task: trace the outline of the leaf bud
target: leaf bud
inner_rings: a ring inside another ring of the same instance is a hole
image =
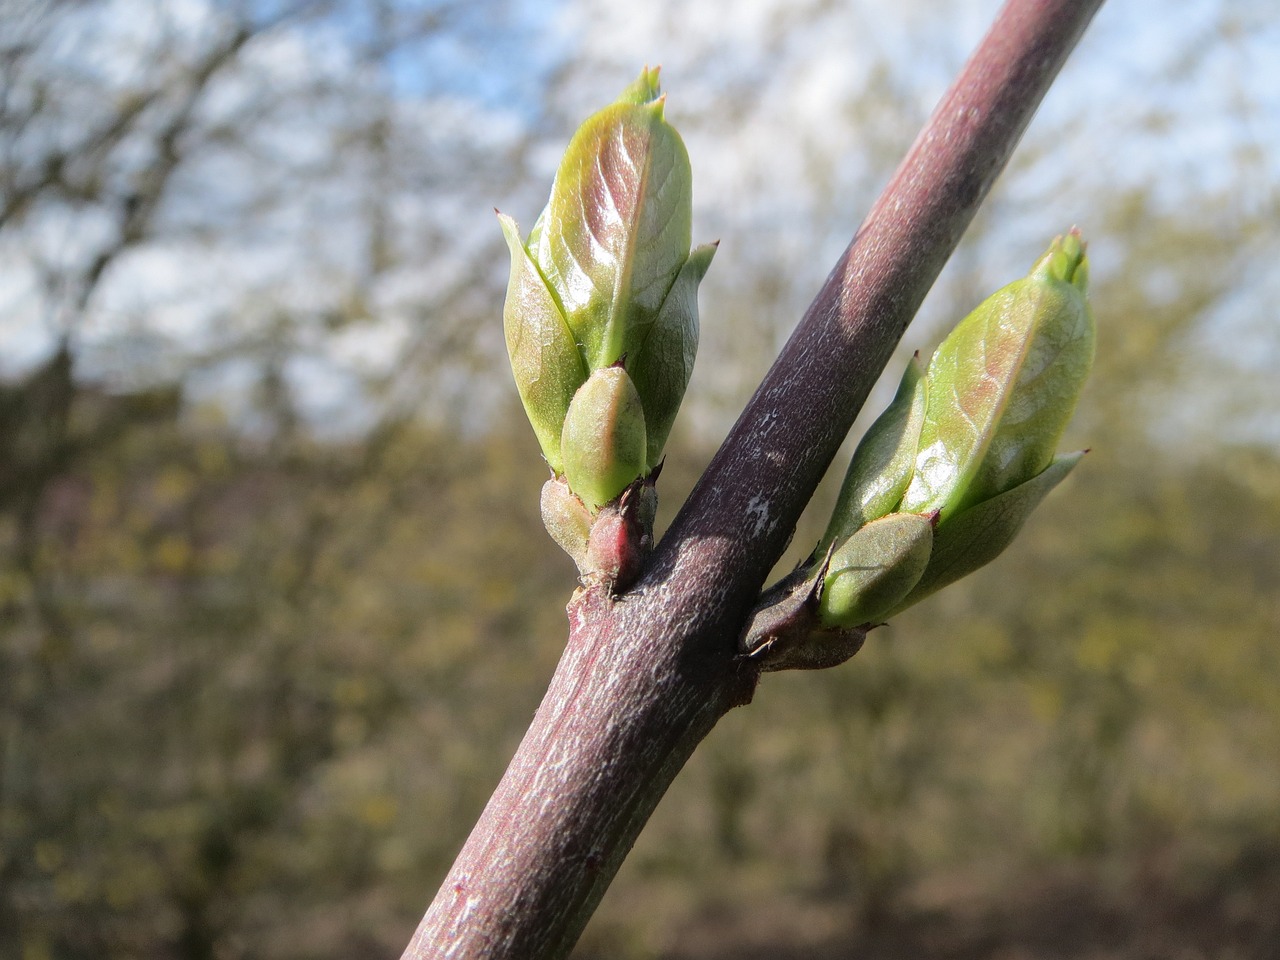
[[[854,627],[878,622],[901,604],[921,579],[929,563],[933,542],[933,525],[931,517],[914,514],[895,513],[872,521],[845,539],[831,555],[819,600],[819,614],[824,627]]]
[[[991,561],[1011,543],[1034,508],[1070,472],[1082,454],[1055,457],[1055,449],[1073,411],[1095,354],[1095,323],[1086,298],[1088,260],[1078,231],[1056,239],[1027,275],[988,298],[943,340],[923,372],[917,359],[908,366],[893,402],[870,427],[853,456],[828,528],[800,578],[821,578],[818,613],[823,627],[848,629],[873,625]],[[807,645],[815,649],[825,641],[817,634]]]
[[[572,399],[590,376],[624,359],[646,426],[642,472],[656,466],[691,376],[698,340],[697,288],[714,254],[714,245],[690,250],[692,178],[687,150],[675,129],[665,120],[657,70],[646,69],[614,102],[588,119],[575,133],[558,168],[548,203],[524,243],[513,220],[499,216],[513,258],[504,317],[507,345],[519,393],[548,463],[556,473],[564,472],[562,435]]]
[[[647,443],[645,421],[639,395],[630,377],[621,364],[594,371],[574,396],[567,412],[562,435],[561,452],[564,474],[570,488],[594,513],[615,497],[644,472]]]

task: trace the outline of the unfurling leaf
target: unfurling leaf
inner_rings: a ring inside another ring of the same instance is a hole
[[[945,526],[940,523],[934,532],[933,549],[928,565],[914,588],[906,598],[890,612],[896,613],[920,601],[936,591],[987,564],[1011,544],[1025,521],[1046,495],[1066,477],[1084,454],[1080,452],[1059,456],[1039,475],[991,499],[975,505],[954,516]]]
[[[550,286],[559,292],[564,312],[589,367],[596,369],[615,363],[628,349],[629,334],[652,323],[690,252],[692,179],[687,152],[679,135],[664,119],[664,104],[655,82],[632,84],[621,99],[588,119],[573,136],[559,167],[535,246],[529,248]],[[637,103],[640,94],[650,98]]]
[[[892,512],[900,501],[911,479],[926,402],[925,384],[922,366],[917,356],[909,361],[893,401],[870,427],[856,449],[842,485],[840,494],[826,533],[815,552],[824,553],[830,544],[850,535],[869,522]]]
[[[626,353],[626,363],[641,397],[648,435],[647,465],[650,470],[657,465],[691,377],[699,339],[697,291],[716,251],[715,245],[703,245],[693,250],[679,273],[653,323],[635,330],[629,338]]]
[[[1093,359],[1095,334],[1092,314],[1085,299],[1087,263],[1078,233],[1057,239],[1028,276],[1001,289],[965,318],[937,349],[927,369],[928,397],[914,473],[900,506],[907,512],[940,512],[940,524],[967,507],[1027,481],[1044,470],[1069,419]]]
[[[546,286],[538,269],[520,241],[517,225],[511,218],[500,214],[499,220],[511,254],[511,270],[504,310],[504,329],[507,348],[517,387],[545,458],[553,470],[561,473],[560,438],[563,423],[573,396],[587,378],[587,370],[555,296]]]

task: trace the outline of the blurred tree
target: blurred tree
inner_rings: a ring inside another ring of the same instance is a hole
[[[451,203],[450,184],[503,164],[501,148],[457,159],[474,145],[437,126],[419,154],[403,134],[422,121],[394,98],[399,60],[456,16],[451,6],[301,4],[212,7],[37,4],[5,12],[0,158],[0,235],[10,287],[6,365],[53,339],[51,356],[5,382],[0,397],[0,499],[3,759],[0,785],[0,954],[216,956],[274,936],[305,953],[285,921],[325,889],[304,866],[323,864],[358,882],[399,809],[384,772],[372,782],[328,771],[409,711],[417,734],[467,713],[448,704],[465,646],[525,630],[509,589],[480,591],[486,614],[457,608],[466,584],[495,574],[492,543],[449,528],[460,474],[479,470],[506,483],[512,469],[464,453],[457,434],[424,433],[410,418],[421,402],[458,393],[483,297],[447,264],[399,295],[396,291],[448,237],[455,259],[469,255],[446,218],[405,217],[395,200],[418,188],[424,201]],[[392,330],[395,361],[346,371],[361,389],[308,390],[309,363],[342,360],[352,331],[374,338]],[[369,648],[367,616],[378,624],[380,642],[412,643],[430,630],[429,659],[388,677],[383,646]],[[449,833],[424,838],[421,858],[393,851],[398,870],[439,869],[452,843]],[[382,544],[396,545],[384,597],[351,572],[372,567]],[[351,54],[326,63],[325,32],[349,16]],[[458,781],[473,762],[463,753],[429,766],[433,780]],[[435,540],[447,554],[456,535],[455,563],[423,570],[420,544]],[[358,437],[313,434],[317,398],[338,430],[360,424]],[[314,827],[306,816],[308,790],[339,798]],[[386,936],[386,902],[367,929],[354,922],[345,937]],[[504,542],[536,515],[536,505],[493,531]],[[318,838],[303,856],[282,844],[292,832]],[[208,387],[230,376],[252,384],[241,396]],[[512,560],[537,539],[516,532]]]
[[[176,3],[9,3],[0,16],[0,956],[315,956],[400,947],[500,772],[554,664],[573,572],[536,527],[537,455],[498,367],[502,244],[488,212],[496,199],[531,220],[557,143],[579,113],[646,59],[663,59],[694,158],[701,235],[724,237],[707,289],[706,347],[663,481],[668,515],[913,132],[988,9],[960,3],[954,24],[911,24],[932,6],[905,4],[903,35],[931,53],[903,60],[896,32],[871,5],[706,6],[717,28],[670,31],[674,6],[655,2],[625,31],[601,3],[565,3],[560,22],[516,4]],[[1273,302],[1277,204],[1266,92],[1245,83],[1277,25],[1266,3],[1194,14],[1146,60],[1128,54],[1133,36],[1164,16],[1152,4],[1112,5],[1101,16],[1065,80],[1099,91],[1080,112],[1051,97],[1006,178],[927,305],[913,349],[1022,267],[1048,234],[1078,220],[1094,240],[1100,364],[1074,435],[1095,452],[1018,546],[993,569],[872,637],[855,664],[817,676],[769,678],[752,709],[729,717],[676,783],[584,940],[583,953],[653,958],[716,917],[750,918],[752,931],[833,930],[910,908],[919,881],[978,862],[1020,867],[1087,855],[1134,866],[1169,845],[1211,866],[1280,840],[1277,543]]]

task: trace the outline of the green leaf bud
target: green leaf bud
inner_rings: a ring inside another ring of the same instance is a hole
[[[933,542],[933,526],[931,517],[914,514],[891,514],[866,524],[838,545],[831,557],[819,599],[819,618],[825,627],[854,627],[877,622],[894,610],[912,591],[928,568]]]
[[[967,507],[1005,492],[1039,475],[1048,466],[1092,364],[1095,336],[1094,321],[1085,297],[1087,262],[1079,235],[1075,232],[1055,242],[1027,276],[996,292],[960,323],[936,350],[926,374],[928,396],[914,472],[900,506],[904,512],[940,513],[940,526]]]
[[[639,395],[630,377],[620,364],[594,371],[574,396],[567,413],[562,434],[561,455],[565,477],[571,489],[594,512],[617,496],[645,471],[647,443],[645,419]]]
[[[624,360],[643,407],[647,431],[646,468],[656,467],[690,378],[698,342],[697,288],[713,257],[714,245],[690,251],[692,178],[688,155],[679,134],[666,122],[657,69],[645,69],[614,103],[589,118],[574,135],[559,166],[548,203],[523,244],[512,220],[501,218],[513,261],[505,313],[508,347],[522,400],[550,465],[561,473],[560,434],[570,401],[589,374]]]
[[[890,612],[896,613],[918,602],[934,592],[989,563],[1010,545],[1028,517],[1045,496],[1067,476],[1083,456],[1081,452],[1056,457],[1044,471],[1022,484],[960,512],[934,529],[933,546],[928,565],[919,581],[902,602]]]
[[[849,536],[869,522],[892,512],[900,501],[911,479],[926,402],[926,388],[922,365],[917,357],[913,357],[906,368],[894,399],[868,430],[860,442],[852,458],[827,530],[815,552],[824,553],[831,544]]]

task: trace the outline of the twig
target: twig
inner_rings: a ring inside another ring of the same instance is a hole
[[[654,807],[694,748],[727,710],[751,700],[758,668],[734,657],[735,641],[771,567],[902,333],[1016,144],[1044,93],[1102,0],[1010,0],[924,129],[652,557],[650,568],[634,588],[616,600],[601,589],[588,591],[571,605],[569,642],[541,706],[516,755],[405,952],[405,958],[546,960],[567,955]]]

